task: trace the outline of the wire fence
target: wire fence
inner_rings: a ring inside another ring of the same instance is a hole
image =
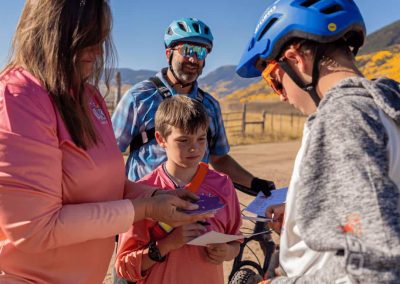
[[[236,111],[222,112],[226,131],[231,144],[243,144],[259,142],[267,142],[285,140],[292,140],[301,138],[303,130],[303,125],[306,120],[306,116],[296,113],[273,113],[265,110],[261,111],[248,111],[247,105],[244,104],[241,111]]]

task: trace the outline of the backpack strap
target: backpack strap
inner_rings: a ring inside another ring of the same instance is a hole
[[[164,99],[165,99],[172,96],[171,92],[170,91],[161,80],[161,79],[155,76],[149,78],[149,81],[153,83],[162,97]]]
[[[130,152],[139,149],[144,145],[149,142],[155,139],[155,127],[145,130],[133,137],[133,138],[130,144]],[[161,80],[161,79],[155,76],[148,79],[156,88],[158,92],[161,96],[163,100],[168,98],[172,96],[171,91],[165,85]],[[205,95],[204,91],[198,87],[198,94],[196,100],[202,103],[204,99]],[[207,134],[207,139],[210,144],[211,141],[211,132],[209,127]],[[166,73],[167,68],[162,69],[162,73],[165,77],[164,73]]]
[[[130,144],[130,152],[132,152],[140,148],[147,143],[155,139],[155,129],[154,127],[141,132],[134,137],[133,138]],[[161,96],[163,100],[167,98],[172,96],[172,95],[170,91],[165,85],[158,77],[154,76],[155,77],[150,77],[148,80],[155,86],[158,92]]]
[[[205,95],[203,90],[199,87],[198,88],[198,94],[196,99],[200,102],[203,103]]]
[[[132,152],[140,148],[147,143],[155,139],[155,129],[153,126],[153,128],[146,130],[145,130],[141,132],[133,138],[130,144],[130,152]]]

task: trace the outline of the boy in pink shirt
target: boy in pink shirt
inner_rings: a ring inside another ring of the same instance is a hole
[[[218,210],[213,218],[207,219],[208,225],[204,226],[198,223],[177,227],[170,231],[162,223],[146,220],[136,223],[129,231],[121,236],[115,265],[117,273],[122,277],[140,283],[205,283],[224,283],[222,262],[231,260],[238,254],[240,245],[237,241],[229,243],[208,245],[207,247],[186,245],[186,243],[208,231],[215,231],[228,234],[239,234],[241,222],[239,203],[232,183],[229,177],[208,168],[207,164],[199,163],[204,155],[207,141],[208,117],[202,104],[185,96],[175,96],[164,101],[158,109],[155,118],[156,138],[159,145],[165,149],[168,160],[151,173],[140,180],[139,183],[158,187],[166,190],[180,188],[185,188],[199,195],[218,196],[225,207]]]

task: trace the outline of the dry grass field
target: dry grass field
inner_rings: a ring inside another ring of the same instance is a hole
[[[272,95],[267,97],[268,100],[260,101],[241,102],[237,101],[236,102],[221,100],[221,108],[224,120],[225,127],[230,145],[242,145],[289,141],[301,139],[303,127],[306,117],[296,110],[289,104],[280,102],[278,95]]]
[[[284,142],[236,146],[232,147],[230,153],[240,164],[251,172],[255,176],[275,181],[277,187],[282,187],[288,185],[290,178],[296,153],[300,145],[300,140]],[[238,191],[238,196],[241,203],[248,204],[253,198]],[[111,274],[112,260],[110,264],[109,272],[104,280],[104,284],[112,284]],[[224,264],[226,280],[231,268],[231,262],[230,262]],[[254,249],[256,254],[260,256],[261,253],[257,245]],[[246,258],[251,258],[251,254],[246,254]]]
[[[227,112],[223,114],[225,127],[230,144],[231,145],[246,145],[250,144],[297,140],[302,136],[303,127],[306,117],[295,113],[291,113],[287,114],[283,113],[279,114],[266,111],[254,112],[247,112],[245,120],[246,124],[243,129],[243,112],[235,111],[233,112]]]

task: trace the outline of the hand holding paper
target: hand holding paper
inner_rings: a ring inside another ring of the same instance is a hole
[[[285,204],[278,204],[276,205],[272,205],[268,207],[265,213],[268,218],[273,218],[273,219],[271,223],[269,223],[269,227],[275,231],[276,233],[280,234],[283,223],[284,216],[285,210]]]
[[[265,216],[265,212],[268,207],[272,205],[282,204],[286,201],[286,197],[288,188],[287,187],[283,188],[282,188],[271,191],[271,196],[269,197],[265,197],[263,193],[261,191],[254,200],[249,204],[245,210],[252,213],[256,214],[259,216]]]
[[[203,226],[197,223],[192,223],[194,224],[184,225],[176,228],[161,241],[171,250],[179,249],[180,248],[187,243],[192,240],[200,236],[206,232],[206,228]]]
[[[212,244],[208,245],[205,249],[208,261],[214,264],[221,264],[225,261],[229,261],[235,258],[238,254],[240,250],[240,243],[238,242],[229,242],[231,243]]]

